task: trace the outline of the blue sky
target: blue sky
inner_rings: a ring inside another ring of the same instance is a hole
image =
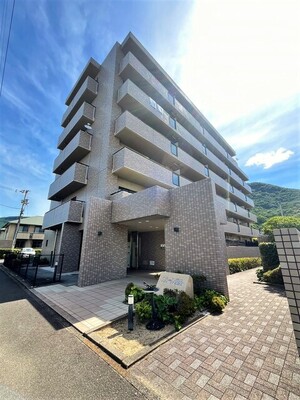
[[[58,153],[56,146],[58,137],[62,130],[60,123],[65,108],[64,101],[83,67],[91,56],[101,63],[116,41],[122,42],[129,31],[133,32],[142,43],[232,146],[236,150],[238,162],[248,175],[250,182],[257,181],[294,188],[300,188],[299,164],[300,158],[300,57],[299,53],[300,33],[299,23],[300,13],[299,1],[281,0],[239,0],[162,1],[46,0],[16,0],[2,93],[0,100],[0,159],[1,177],[0,216],[17,215],[22,194],[14,190],[29,189],[29,202],[24,215],[43,215],[49,208],[47,197],[49,185],[54,179],[52,172],[53,161]],[[0,73],[3,69],[3,51],[8,32],[9,14],[13,0],[3,0],[0,4],[0,16],[5,22],[1,29],[1,54]]]

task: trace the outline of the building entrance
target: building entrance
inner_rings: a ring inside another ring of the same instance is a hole
[[[136,269],[139,267],[139,262],[141,250],[140,232],[134,231],[128,233],[128,245],[127,264],[127,268]]]

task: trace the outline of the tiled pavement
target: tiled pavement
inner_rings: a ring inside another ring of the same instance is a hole
[[[128,306],[123,303],[125,288],[129,282],[134,282],[143,288],[144,275],[137,275],[131,276],[129,275],[124,279],[106,282],[99,284],[81,288],[75,285],[69,286],[61,284],[50,285],[33,289],[30,290],[37,296],[61,315],[73,325],[82,333],[86,333],[104,325],[117,318],[127,314]],[[147,275],[147,283],[154,284],[158,281]]]
[[[255,279],[255,271],[251,270],[228,277],[231,301],[222,315],[207,317],[181,333],[129,369],[129,376],[138,380],[164,400],[213,399],[264,399],[293,400],[300,399],[300,361],[297,351],[287,301],[283,291],[277,288],[253,283]]]

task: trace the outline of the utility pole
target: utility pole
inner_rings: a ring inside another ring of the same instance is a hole
[[[15,232],[14,231],[14,235],[11,249],[13,250],[14,249],[16,244],[17,236],[19,230],[20,222],[22,216],[24,212],[25,206],[28,205],[29,202],[27,198],[26,198],[29,191],[30,190],[22,190],[19,192],[24,193],[24,196],[22,200],[21,201],[21,207]]]

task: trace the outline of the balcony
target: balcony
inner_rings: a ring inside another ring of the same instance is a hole
[[[245,209],[228,200],[228,201],[223,198],[219,196],[218,195],[218,200],[224,204],[228,216],[231,216],[235,218],[242,219],[248,222],[255,223],[257,222],[257,218],[256,215]]]
[[[67,222],[80,224],[82,222],[83,206],[83,202],[77,201],[72,201],[72,200],[52,209],[45,214],[43,222],[43,229],[47,229],[61,224]]]
[[[54,165],[53,172],[57,174],[61,174],[65,171],[75,162],[79,161],[89,153],[91,149],[91,145],[92,135],[87,132],[79,131],[73,139],[69,143],[60,153],[54,161]]]
[[[171,153],[171,141],[127,111],[126,111],[116,120],[115,131],[115,136],[119,138],[122,143],[142,154],[172,170],[176,169],[176,170],[180,169],[180,174],[193,181],[197,181],[205,178],[205,166],[192,157],[181,148],[177,148],[177,156]]]
[[[223,225],[224,231],[224,233],[235,234],[239,236],[252,237],[256,237],[259,235],[259,231],[250,227],[245,226],[236,224],[237,223],[230,222],[228,221],[226,225]]]
[[[66,105],[70,105],[70,104],[78,91],[88,76],[95,78],[99,72],[101,67],[101,66],[97,61],[92,58],[90,58],[90,59],[86,65],[77,81],[73,87],[65,102]]]
[[[78,110],[81,105],[84,101],[88,103],[92,103],[92,101],[96,98],[98,91],[98,82],[89,76],[88,76],[80,88],[67,109],[64,114],[62,120],[61,126],[66,127],[67,125]]]
[[[94,122],[95,111],[95,107],[88,103],[84,102],[66,127],[61,134],[58,140],[58,146],[57,144],[58,149],[63,150],[66,146],[73,138],[79,130],[83,128],[85,124],[90,123],[90,124]]]
[[[202,126],[198,120],[188,111],[181,104],[177,99],[173,98],[171,102],[168,95],[168,90],[160,82],[135,56],[129,51],[120,63],[120,75],[124,81],[129,80],[131,81],[156,101],[170,113],[176,116],[176,119],[191,132],[201,141],[206,143],[212,145],[223,160],[226,160],[225,164],[228,164],[242,176],[241,181],[248,178],[240,168],[239,168],[237,163],[227,151],[227,150],[232,153],[233,151],[219,133],[218,137],[222,144],[221,144],[206,130]],[[226,149],[221,145],[223,144],[226,148]]]
[[[60,176],[50,185],[48,197],[49,200],[61,201],[66,197],[71,194],[78,190],[87,184],[87,178],[88,166],[79,163],[75,163]]]
[[[154,186],[113,202],[112,209],[112,222],[117,222],[117,223],[141,218],[168,217],[170,216],[170,209],[169,194],[168,190],[158,186]]]
[[[157,185],[167,188],[174,188],[179,187],[172,182],[173,175],[172,171],[141,155],[127,148],[123,148],[113,155],[113,168],[112,172],[116,175],[131,182],[135,183],[144,187],[149,187]],[[183,186],[192,182],[185,178],[180,176],[180,182],[179,186]]]

